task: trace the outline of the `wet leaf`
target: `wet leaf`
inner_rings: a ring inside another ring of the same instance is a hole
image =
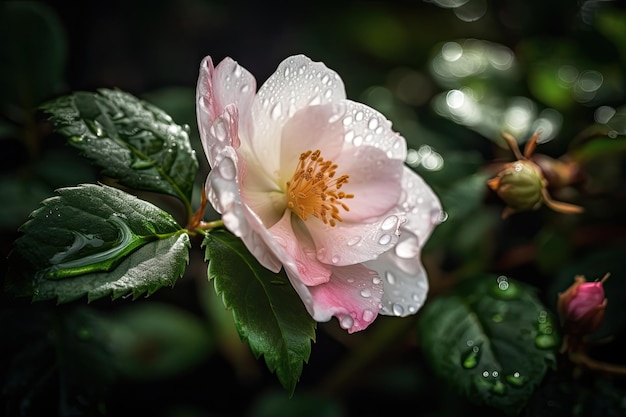
[[[498,409],[509,415],[519,414],[555,360],[555,350],[559,348],[559,337],[551,315],[538,299],[533,289],[520,282],[501,276],[483,275],[462,282],[452,293],[434,299],[423,311],[418,330],[424,354],[438,376],[471,401]]]
[[[190,145],[188,127],[177,125],[170,116],[158,108],[127,93],[117,90],[100,89],[97,93],[79,92],[59,98],[42,106],[43,110],[48,113],[57,131],[68,138],[68,143],[79,149],[81,153],[103,168],[102,173],[115,179],[124,185],[137,189],[163,193],[175,196],[182,200],[189,210],[193,185],[198,166],[195,152]]]
[[[264,356],[268,369],[276,374],[282,385],[292,394],[301,374],[304,362],[308,361],[311,350],[311,341],[315,339],[315,322],[307,312],[303,304],[283,271],[277,275],[263,267],[248,251],[241,240],[224,230],[217,230],[207,235],[203,243],[206,249],[206,257],[209,261],[208,276],[214,283],[217,294],[221,296],[226,307],[232,310],[236,327],[242,340],[247,341],[253,353],[257,358]]]
[[[15,294],[32,296],[35,301],[56,298],[59,303],[68,302],[86,295],[92,300],[111,294],[114,299],[130,293],[135,297],[144,293],[151,294],[163,286],[174,284],[184,271],[188,258],[189,237],[169,214],[151,204],[115,188],[90,184],[56,190],[58,195],[43,201],[41,207],[33,212],[30,219],[19,229],[23,234],[15,242],[14,248],[9,257],[9,270],[7,276],[7,288]]]

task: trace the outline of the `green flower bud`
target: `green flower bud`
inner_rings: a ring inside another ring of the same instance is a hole
[[[539,167],[531,161],[525,160],[519,160],[515,162],[507,164],[503,170],[498,173],[496,177],[488,181],[488,186],[507,204],[507,208],[503,216],[504,217],[515,212],[533,210],[540,207],[544,199],[544,191],[546,182]]]

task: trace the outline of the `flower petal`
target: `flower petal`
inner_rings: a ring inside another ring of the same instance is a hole
[[[202,60],[196,91],[196,97],[197,103],[196,110],[198,126],[202,144],[210,165],[213,166],[214,161],[221,148],[228,144],[227,137],[233,125],[233,121],[227,119],[232,116],[232,110],[226,115],[225,110],[229,105],[233,105],[243,121],[241,126],[237,125],[236,130],[242,130],[249,138],[252,134],[252,124],[250,112],[256,88],[256,81],[251,74],[230,58],[225,59],[214,69],[211,57],[207,56]],[[229,144],[238,147],[238,142]],[[238,135],[234,135],[235,139],[239,140]]]
[[[324,263],[339,266],[350,265],[371,260],[394,247],[400,235],[400,227],[405,220],[403,214],[399,213],[390,215],[378,221],[361,223],[348,223],[333,227],[325,224],[317,218],[310,218],[306,221],[308,229],[315,243],[318,260]]]
[[[406,140],[396,132],[392,130],[392,123],[384,116],[374,109],[364,104],[344,99],[342,103],[345,107],[342,123],[345,129],[345,141],[350,144],[356,147],[363,146],[373,146],[380,149],[386,153],[389,158],[398,159],[404,161],[407,154]]]
[[[310,238],[298,228],[297,220],[295,227],[292,224],[292,213],[289,211],[285,211],[283,218],[271,228],[268,230],[280,246],[282,246],[287,253],[293,260],[297,269],[297,277],[304,285],[311,286],[327,283],[330,278],[331,272],[330,266],[324,265],[316,259],[315,252],[315,248]]]
[[[403,161],[395,159],[391,159],[380,149],[369,146],[355,148],[349,148],[343,151],[339,157],[334,161],[338,166],[337,175],[349,174],[349,181],[340,190],[355,196],[351,199],[344,200],[351,210],[346,212],[342,211],[340,215],[347,223],[364,221],[382,216],[389,212],[397,203],[402,193],[401,182],[403,171]]]
[[[295,55],[284,60],[277,69],[260,88],[252,108],[255,126],[255,139],[252,145],[255,153],[271,167],[278,167],[280,155],[280,137],[281,131],[287,120],[299,110],[307,106],[334,102],[345,98],[345,90],[342,80],[334,71],[329,69],[321,62],[314,62],[304,55]]]
[[[403,192],[396,208],[396,210],[406,213],[407,221],[402,228],[413,232],[422,246],[427,240],[436,226],[442,222],[446,215],[442,208],[440,200],[427,183],[416,173],[406,166],[403,167],[402,186]]]
[[[407,316],[415,313],[422,307],[427,295],[429,286],[426,272],[422,265],[420,258],[420,243],[415,235],[407,230],[402,230],[401,236],[395,248],[383,254],[375,260],[366,262],[365,265],[375,271],[383,278],[384,288],[384,294],[381,301],[382,306],[380,311],[382,315]]]
[[[288,178],[283,178],[284,182],[290,180],[296,169],[301,154],[309,150],[321,149],[321,156],[326,160],[335,158],[341,151],[344,145],[342,124],[336,116],[337,106],[332,104],[325,104],[306,107],[296,112],[286,123],[282,130],[280,162],[281,173]]]
[[[366,263],[366,265],[378,272],[383,279],[385,290],[382,302],[381,314],[388,315],[403,316],[414,314],[424,303],[428,289],[428,278],[420,260],[421,249],[431,234],[435,226],[441,222],[443,213],[440,201],[424,180],[408,167],[404,167],[404,174],[402,179],[403,195],[396,209],[406,212],[407,220],[400,229],[400,238],[393,249],[383,254],[375,260]]]
[[[328,283],[308,288],[314,301],[312,316],[317,321],[328,321],[333,316],[337,317],[342,328],[347,329],[351,333],[362,330],[369,326],[378,315],[383,288],[382,281],[376,272],[361,265],[362,264],[333,268],[331,278]]]
[[[248,249],[262,265],[274,272],[278,272],[281,268],[281,263],[278,259],[274,249],[267,245],[266,241],[271,239],[264,239],[260,232],[267,232],[260,218],[241,201],[241,192],[239,181],[245,168],[244,163],[238,156],[234,148],[226,146],[216,157],[214,168],[210,171],[205,185],[208,199],[215,209],[222,214],[222,219],[227,229],[237,236],[241,238]]]

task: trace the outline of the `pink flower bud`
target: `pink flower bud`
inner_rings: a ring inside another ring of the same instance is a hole
[[[557,307],[563,328],[566,334],[582,335],[591,333],[597,329],[602,322],[607,302],[602,284],[608,278],[609,274],[606,274],[600,281],[592,282],[587,282],[583,276],[576,276],[575,283],[564,292],[559,295]]]

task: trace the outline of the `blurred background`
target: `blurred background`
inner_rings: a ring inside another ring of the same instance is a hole
[[[0,191],[4,197],[0,209],[3,261],[31,211],[57,188],[98,181],[98,170],[55,134],[36,108],[45,101],[74,91],[116,87],[161,107],[180,124],[188,124],[201,168],[197,178],[198,191],[208,171],[195,125],[195,86],[201,59],[210,54],[215,64],[229,55],[256,76],[259,87],[286,56],[303,53],[337,71],[345,83],[348,97],[379,109],[409,142],[408,164],[424,177],[441,197],[446,214],[422,254],[431,283],[431,299],[447,292],[464,276],[475,273],[506,274],[537,288],[540,299],[554,312],[557,294],[571,285],[574,275],[585,274],[591,280],[612,272],[605,286],[609,301],[607,317],[596,337],[612,339],[595,352],[599,357],[625,364],[626,266],[624,139],[626,124],[626,8],[623,2],[607,0],[527,0],[325,1],[297,3],[193,0],[109,1],[70,2],[7,1],[0,5]],[[381,317],[366,331],[349,336],[334,322],[319,324],[311,356],[292,399],[236,334],[231,317],[214,294],[197,241],[186,274],[173,288],[163,288],[148,299],[86,302],[58,306],[45,302],[35,304],[2,293],[1,332],[2,411],[7,415],[114,415],[138,413],[156,416],[380,416],[403,412],[418,416],[500,415],[494,409],[474,405],[437,378],[421,353],[415,329],[419,316],[403,319]],[[551,188],[553,198],[585,206],[584,215],[564,216],[545,207],[501,219],[504,204],[485,184],[501,164],[515,158],[500,136],[502,131],[510,132],[522,146],[538,128],[543,132],[536,153],[573,159],[579,168],[571,183]],[[607,404],[581,405],[578,409],[537,407],[527,415],[626,415],[624,382],[612,380],[591,385],[587,394],[604,390]],[[161,196],[143,195],[174,214],[184,224],[184,208]]]

